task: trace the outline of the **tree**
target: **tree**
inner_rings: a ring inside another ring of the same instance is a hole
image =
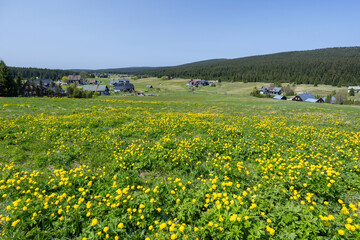
[[[4,61],[1,61],[0,64],[0,96],[7,97],[13,97],[18,95],[18,88],[15,82],[11,72],[9,68],[5,65]]]
[[[85,82],[86,80],[87,75],[86,72],[82,71],[80,74],[80,78],[82,82]]]
[[[67,83],[68,83],[68,77],[67,76],[63,76],[62,78],[62,82]]]
[[[344,91],[338,91],[335,95],[335,103],[338,104],[346,104],[347,102],[347,93]]]
[[[18,95],[22,94],[21,93],[22,85],[22,78],[20,72],[18,72],[16,79],[16,83],[18,91]]]
[[[353,88],[351,88],[349,92],[349,96],[355,96],[355,92]]]

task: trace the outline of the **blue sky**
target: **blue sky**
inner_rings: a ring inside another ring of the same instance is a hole
[[[352,0],[312,0],[295,1],[259,0],[248,1],[234,0],[130,0],[108,1],[57,0],[35,1],[0,0],[0,58],[9,66],[69,69],[78,68],[93,69],[138,66],[162,66],[177,65],[197,61],[218,58],[233,58],[296,50],[306,50],[322,48],[360,45],[360,1]]]

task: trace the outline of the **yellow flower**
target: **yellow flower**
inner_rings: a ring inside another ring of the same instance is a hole
[[[91,226],[95,226],[98,222],[98,220],[94,218],[91,223]]]
[[[197,232],[199,229],[200,228],[194,227],[194,232]]]
[[[172,234],[171,237],[172,240],[177,239],[177,234]]]
[[[161,223],[163,224],[160,224],[159,228],[162,230],[163,229],[168,225],[165,223]]]
[[[267,223],[271,223],[272,222],[271,219],[267,219]]]
[[[345,234],[344,230],[340,229],[341,230],[338,230],[339,235],[344,235]]]
[[[109,230],[109,227],[104,227],[103,231],[106,232]]]
[[[21,220],[17,220],[15,221],[10,225],[13,227],[15,227],[20,221]]]
[[[124,224],[123,223],[119,223],[117,227],[121,229],[125,228],[124,227]]]
[[[275,231],[275,230],[268,226],[266,226],[266,230],[272,235],[274,235]]]

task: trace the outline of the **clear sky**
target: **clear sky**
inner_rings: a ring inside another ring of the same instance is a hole
[[[233,58],[296,50],[306,50],[322,48],[360,45],[360,0],[281,0],[166,0],[104,0],[100,1],[84,0],[0,0],[0,58],[9,66],[70,69],[79,68],[93,69],[138,66],[162,66],[177,65],[197,61],[218,58]]]

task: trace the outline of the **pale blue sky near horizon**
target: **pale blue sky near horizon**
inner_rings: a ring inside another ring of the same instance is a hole
[[[360,46],[360,13],[360,1],[352,0],[306,0],[300,1],[278,0],[269,1],[263,0],[244,1],[226,0],[151,0],[105,0],[101,1],[83,0],[36,0],[32,1],[20,0],[0,0],[0,58],[9,66],[66,69],[92,69],[146,66],[170,66],[217,58],[234,58],[288,51],[307,50],[332,47]]]

